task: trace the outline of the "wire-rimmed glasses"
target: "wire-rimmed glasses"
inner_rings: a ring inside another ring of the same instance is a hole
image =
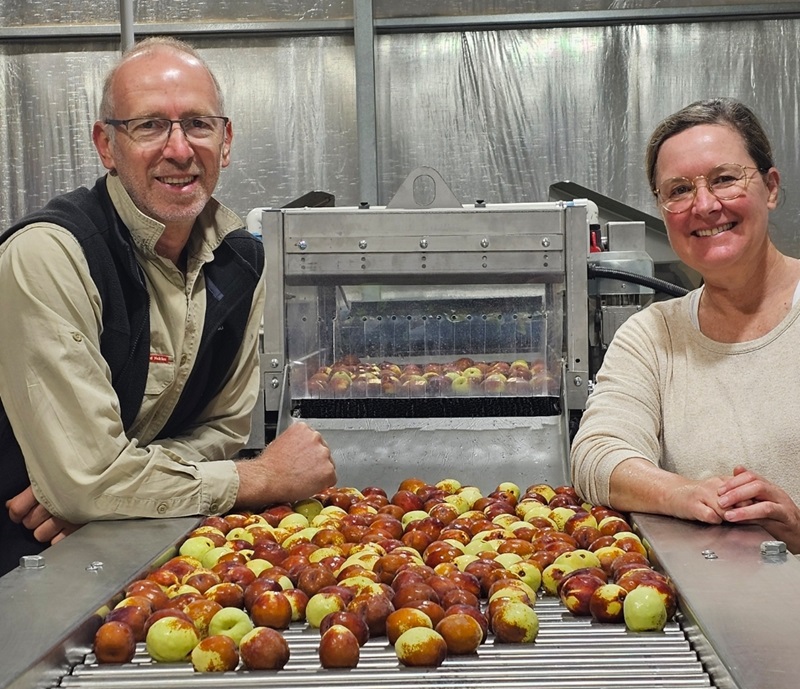
[[[718,199],[722,201],[728,201],[738,198],[744,194],[752,176],[748,174],[748,170],[758,171],[758,168],[732,163],[723,163],[715,167],[705,175],[700,175],[692,179],[684,177],[675,177],[665,180],[658,189],[653,190],[658,200],[659,205],[668,213],[681,213],[690,209],[695,200],[697,192],[697,179],[705,179],[707,190]]]

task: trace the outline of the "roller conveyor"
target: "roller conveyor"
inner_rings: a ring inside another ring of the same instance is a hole
[[[352,670],[326,670],[321,668],[317,655],[319,632],[304,625],[293,625],[285,634],[291,650],[291,658],[283,670],[274,672],[240,670],[222,675],[199,675],[187,664],[160,664],[152,662],[141,644],[132,663],[122,666],[97,665],[91,652],[56,686],[83,689],[113,686],[122,689],[162,687],[346,687],[350,688],[457,687],[521,687],[649,688],[715,687],[678,622],[671,622],[662,633],[637,634],[626,631],[624,625],[599,624],[588,619],[573,617],[556,598],[540,598],[535,606],[540,620],[540,632],[535,644],[513,645],[495,643],[491,636],[474,656],[451,656],[437,669],[406,668],[399,663],[392,647],[385,638],[371,639],[362,649],[358,667]]]

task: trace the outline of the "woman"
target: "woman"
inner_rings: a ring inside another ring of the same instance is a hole
[[[703,275],[703,286],[682,298],[655,303],[622,325],[608,350],[572,448],[572,481],[585,499],[622,510],[656,513],[711,523],[734,522],[760,525],[795,552],[800,552],[800,473],[796,464],[800,453],[797,392],[800,387],[800,261],[780,253],[768,235],[768,218],[777,203],[780,179],[768,140],[756,116],[742,104],[729,98],[695,102],[661,122],[651,137],[645,158],[649,180],[677,257]]]

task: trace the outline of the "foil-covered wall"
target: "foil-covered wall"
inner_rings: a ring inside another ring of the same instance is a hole
[[[721,95],[741,98],[760,114],[773,142],[784,188],[784,200],[773,216],[775,240],[783,249],[800,256],[800,201],[794,192],[800,179],[800,155],[797,147],[800,18],[735,19],[728,13],[718,21],[542,25],[532,23],[456,31],[379,31],[375,43],[378,203],[387,203],[408,173],[420,164],[436,167],[462,201],[514,202],[547,200],[550,183],[569,179],[649,213],[656,212],[643,173],[643,150],[650,131],[661,118],[695,99]],[[256,206],[282,205],[314,188],[333,192],[338,205],[357,205],[360,200],[353,36],[347,31],[318,31],[310,35],[219,31],[225,23],[353,20],[353,1],[208,0],[190,3],[134,2],[136,27],[167,26],[180,33],[183,23],[214,26],[208,32],[193,30],[188,39],[202,51],[222,81],[235,132],[232,166],[222,174],[218,196],[243,216]],[[117,1],[23,2],[0,0],[0,163],[0,226],[5,226],[58,193],[90,183],[103,172],[90,140],[103,74],[119,52],[119,40],[108,39],[120,17]],[[374,1],[375,19],[418,16],[550,12],[561,13],[615,9],[697,7],[696,1],[498,2],[453,0],[431,3]],[[71,36],[70,27],[111,24],[107,34]],[[38,35],[39,27],[64,26],[64,36]],[[28,31],[30,37],[3,39],[2,28]]]

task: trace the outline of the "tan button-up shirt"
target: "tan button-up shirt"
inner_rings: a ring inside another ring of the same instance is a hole
[[[243,226],[237,215],[212,199],[197,220],[189,246],[186,274],[154,251],[164,226],[139,212],[116,177],[108,175],[108,188],[112,201],[132,236],[136,258],[143,270],[150,295],[150,363],[144,398],[136,419],[126,435],[122,425],[118,399],[112,387],[109,368],[99,351],[103,306],[81,247],[71,232],[50,223],[38,223],[20,230],[0,246],[0,395],[23,453],[35,497],[54,515],[74,522],[131,517],[165,517],[226,512],[232,507],[238,490],[238,476],[232,459],[248,438],[251,414],[258,391],[258,340],[264,297],[264,275],[253,299],[247,332],[226,384],[184,436],[153,441],[176,405],[197,356],[205,316],[206,296],[203,267],[226,234]]]

